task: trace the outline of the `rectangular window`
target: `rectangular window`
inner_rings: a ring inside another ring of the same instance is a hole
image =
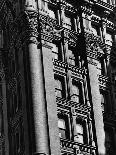
[[[68,121],[68,116],[64,115],[58,115],[58,123],[59,133],[59,137],[65,139],[69,138],[70,137],[69,134],[70,136],[69,132]]]
[[[64,138],[65,140],[66,136],[66,127],[65,120],[60,118],[59,120],[58,118],[58,124],[59,132],[59,136],[60,138]]]
[[[76,134],[74,136],[74,141],[80,143],[85,144],[83,143],[87,144],[88,142],[87,132],[86,127],[86,121],[83,120],[79,118],[79,120],[77,117],[76,122]]]
[[[70,64],[75,66],[75,60],[74,51],[70,49],[68,49],[68,51],[69,63]]]
[[[98,35],[99,37],[100,33],[100,29],[99,26],[92,24],[92,31],[94,35]]]
[[[105,66],[106,64],[105,63],[105,59],[102,57],[101,57],[98,62],[97,68],[99,69],[99,74],[101,75],[105,75],[106,70]]]
[[[71,65],[79,67],[79,62],[80,64],[79,60],[79,56],[76,48],[70,47],[69,45],[67,54],[68,56],[68,61],[70,65],[71,63]]]
[[[82,91],[82,87],[81,83],[74,81],[72,81],[72,93],[71,100],[78,103],[83,103],[83,98]]]
[[[62,60],[62,54],[61,43],[51,43],[52,49],[52,57],[53,59]]]
[[[107,108],[108,105],[105,105],[110,102],[109,99],[108,91],[106,91],[100,90],[101,100],[101,104],[102,112],[110,111],[109,110],[108,106]]]
[[[65,98],[65,83],[64,78],[65,77],[56,75],[54,76],[55,82],[55,91],[56,97]]]
[[[105,99],[103,94],[101,94],[101,104],[102,112],[104,112],[105,103]]]
[[[74,16],[69,14],[70,13],[66,14],[68,13],[65,14],[64,27],[70,30],[75,30],[75,20]]]
[[[85,29],[88,30],[90,29],[89,24],[90,21],[85,17],[83,17],[83,24]]]
[[[84,135],[83,129],[83,125],[78,123],[77,125],[76,123],[76,134],[74,138],[74,141],[80,143],[84,143],[84,138],[83,133]]]
[[[111,32],[107,31],[106,32],[106,38],[105,36],[106,40],[106,44],[110,46],[112,46],[113,41],[113,37]]]

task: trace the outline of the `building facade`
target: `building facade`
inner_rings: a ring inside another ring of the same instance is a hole
[[[115,8],[116,4],[116,0],[30,0],[1,0],[0,3],[0,155],[116,155],[116,43],[116,13]]]

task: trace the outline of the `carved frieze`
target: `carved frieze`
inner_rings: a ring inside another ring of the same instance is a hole
[[[100,37],[96,36],[95,35],[91,33],[85,32],[86,47],[87,51],[87,55],[92,58],[97,59],[98,59],[103,56],[105,47],[105,44],[101,41]]]

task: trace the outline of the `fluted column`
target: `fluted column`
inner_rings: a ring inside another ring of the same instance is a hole
[[[33,146],[32,150],[32,154],[34,155],[45,154],[49,155],[48,128],[47,116],[46,107],[46,101],[45,92],[44,79],[43,70],[42,53],[41,49],[38,49],[38,23],[37,18],[38,14],[37,13],[34,9],[34,7],[28,5],[25,9],[24,14],[23,12],[21,17],[20,15],[19,23],[18,23],[20,28],[22,25],[22,30],[21,28],[22,33],[21,40],[23,41],[24,49],[26,49],[24,54],[24,59],[26,60],[25,71],[25,76],[26,76],[28,80],[26,82],[28,86],[28,92],[29,94],[27,98],[28,104],[31,109],[29,110],[33,112],[29,114],[30,129],[31,137],[31,146]],[[28,3],[29,5],[32,1],[26,1],[30,3]]]

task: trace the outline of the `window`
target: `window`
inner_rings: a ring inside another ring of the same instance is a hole
[[[69,64],[76,66],[80,67],[79,66],[79,56],[77,51],[78,50],[74,48],[69,46],[68,49],[68,54]]]
[[[66,138],[66,127],[65,120],[60,118],[59,120],[58,118],[58,123],[59,133],[59,137],[62,138]]]
[[[75,60],[74,51],[70,49],[68,49],[68,51],[69,63],[70,64],[75,66]]]
[[[65,115],[58,115],[58,123],[59,133],[59,137],[65,139],[69,138],[69,137],[70,133],[69,135],[68,121],[68,117]]]
[[[94,35],[100,35],[100,30],[98,26],[93,24],[92,25],[92,31]]]
[[[83,102],[82,87],[81,83],[74,81],[72,81],[72,94],[71,98],[74,102],[81,103]]]
[[[87,18],[83,17],[83,24],[85,29],[88,30],[89,30],[90,26],[89,28],[89,22],[90,22]]]
[[[107,45],[112,46],[113,40],[112,33],[108,31],[106,33],[106,38],[105,36],[106,40],[106,44],[109,44]]]
[[[54,76],[55,82],[55,91],[56,97],[65,98],[65,83],[63,82],[65,82],[63,77],[61,76],[54,75],[56,76]]]
[[[75,20],[74,16],[69,14],[65,14],[64,26],[68,29],[73,30],[75,30],[75,24],[74,20]]]
[[[99,70],[99,74],[102,75],[104,75],[106,71],[105,70],[105,59],[102,57],[101,57],[98,62],[98,65],[97,66]]]
[[[62,55],[61,48],[61,44],[59,43],[53,43],[51,44],[52,48],[52,57],[53,59],[62,60]]]
[[[103,97],[105,97],[101,92],[101,104],[102,112],[104,112],[105,104],[105,98]]]
[[[84,138],[83,133],[84,135],[83,126],[83,125],[78,123],[77,125],[76,123],[76,134],[74,138],[74,141],[80,143],[84,143]]]

